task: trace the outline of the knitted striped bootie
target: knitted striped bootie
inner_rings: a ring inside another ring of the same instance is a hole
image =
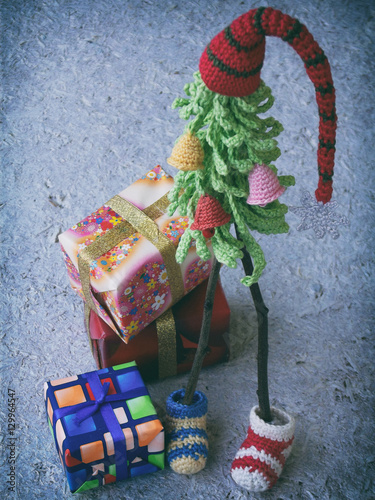
[[[186,392],[182,389],[170,394],[166,402],[167,419],[166,423],[167,443],[166,458],[167,462],[176,473],[183,474],[193,474],[198,472],[204,468],[206,463],[208,450],[208,440],[206,430],[207,398],[202,392],[195,391],[192,405],[185,405],[181,403]]]
[[[259,407],[253,407],[250,413],[250,424],[247,436],[241,447],[238,451],[232,464],[231,475],[235,482],[248,490],[256,492],[260,491],[264,491],[274,486],[280,476],[286,460],[290,454],[294,437],[295,423],[295,419],[281,410],[271,407],[272,423],[267,423],[258,416],[259,411]]]

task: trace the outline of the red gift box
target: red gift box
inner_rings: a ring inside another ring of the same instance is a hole
[[[147,326],[140,335],[134,338],[126,345],[107,324],[91,310],[89,322],[89,337],[92,350],[98,369],[105,368],[135,360],[142,376],[146,380],[154,380],[161,377],[159,367],[158,325],[156,321]],[[203,311],[207,285],[206,280],[172,307],[176,340],[177,374],[186,372],[191,369],[198,342],[203,316]],[[230,311],[222,286],[219,280],[215,293],[213,310],[209,340],[208,351],[204,359],[203,366],[207,366],[228,360],[229,354],[229,348],[223,336],[229,331]]]

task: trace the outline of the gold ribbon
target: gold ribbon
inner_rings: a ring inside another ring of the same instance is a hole
[[[90,263],[99,258],[114,247],[130,236],[136,231],[149,240],[160,252],[166,267],[172,298],[172,305],[182,298],[184,294],[184,285],[181,270],[175,259],[176,248],[171,240],[160,231],[154,220],[164,214],[169,203],[166,192],[164,196],[142,211],[129,202],[118,195],[109,200],[106,204],[125,220],[114,227],[105,234],[94,241],[81,252],[78,257],[78,269],[80,276],[83,294],[88,307],[96,312],[97,308],[93,299],[90,284]],[[172,360],[172,365],[177,366],[171,357],[176,356],[176,348],[169,347],[173,344],[172,333],[168,336],[162,333],[159,338],[159,351],[163,353],[163,358]],[[170,320],[162,321],[160,325],[170,324]],[[163,364],[168,364],[159,360],[159,371]],[[162,326],[160,330],[164,333],[167,329]],[[174,338],[175,344],[175,331],[173,322]]]
[[[160,379],[176,375],[177,373],[177,357],[176,334],[175,323],[173,313],[171,309],[166,310],[160,317],[156,319],[156,325],[158,341],[158,374]]]
[[[109,201],[109,206],[124,219],[134,228],[150,241],[157,248],[161,255],[166,266],[173,304],[183,297],[184,293],[184,287],[181,270],[175,258],[176,249],[172,241],[160,231],[157,225],[151,217],[146,212],[139,209],[126,200],[117,195]]]

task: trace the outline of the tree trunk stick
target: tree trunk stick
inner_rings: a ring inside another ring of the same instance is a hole
[[[219,276],[221,265],[217,260],[215,256],[209,278],[205,300],[203,317],[199,341],[192,368],[190,374],[183,402],[184,405],[188,405],[192,404],[193,398],[204,358],[207,353],[207,349],[209,337],[211,322],[214,299],[217,283]]]
[[[270,408],[268,382],[268,309],[265,305],[262,296],[258,282],[250,286],[250,290],[257,314],[258,328],[258,345],[257,364],[258,388],[257,393],[259,404],[260,413],[259,417],[268,423],[272,420]],[[246,275],[251,275],[254,269],[250,254],[245,247],[241,249],[243,253],[242,263]],[[241,239],[236,226],[236,231],[237,239]]]

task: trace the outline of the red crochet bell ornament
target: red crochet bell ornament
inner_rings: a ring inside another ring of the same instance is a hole
[[[205,193],[198,201],[194,221],[190,229],[195,230],[200,230],[205,238],[211,238],[215,233],[215,228],[222,226],[230,222],[231,216],[225,212],[217,199]]]

